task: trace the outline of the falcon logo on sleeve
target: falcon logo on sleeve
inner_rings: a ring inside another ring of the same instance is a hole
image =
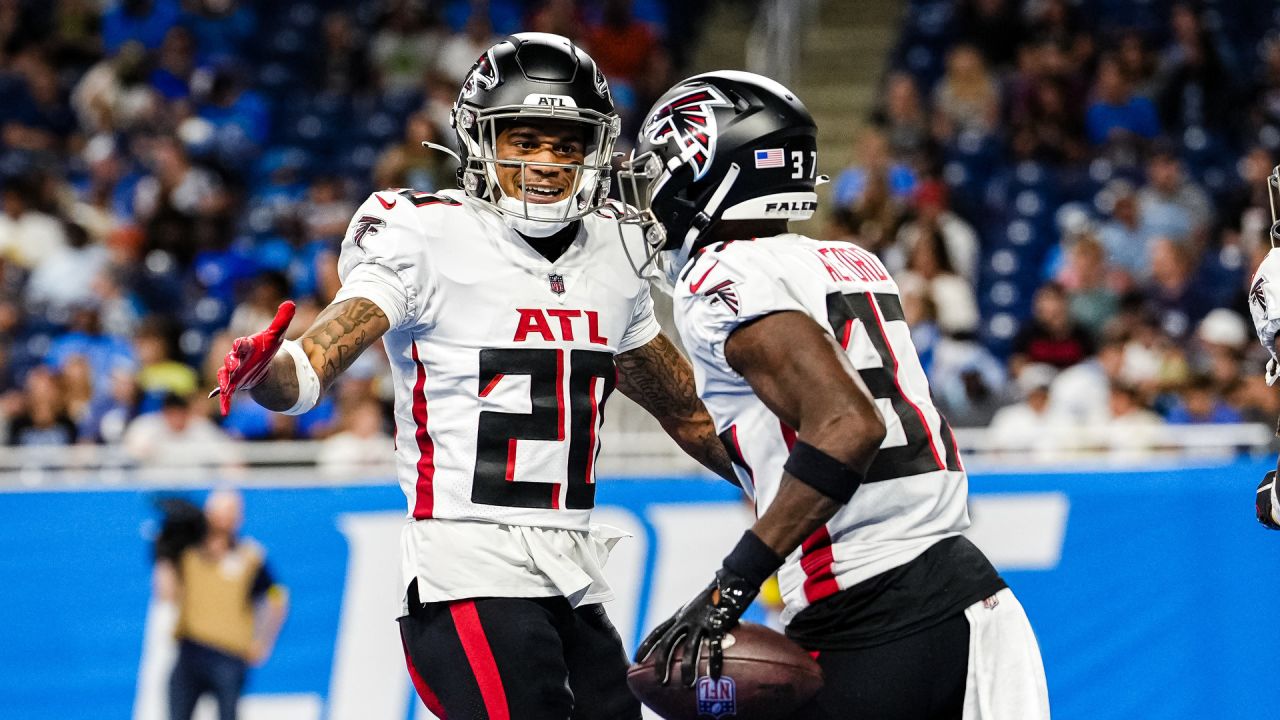
[[[1263,287],[1266,283],[1266,277],[1259,277],[1254,283],[1250,291],[1249,298],[1251,303],[1256,304],[1264,315],[1267,313],[1267,303]]]
[[[722,302],[727,307],[736,315],[739,311],[739,300],[736,292],[733,287],[733,280],[725,280],[705,291],[703,295],[709,298],[711,303]]]
[[[718,89],[705,85],[695,85],[657,110],[646,122],[641,132],[652,144],[662,144],[674,135],[682,150],[682,159],[693,168],[696,181],[701,179],[709,167],[716,150],[717,127],[713,107],[733,107]]]
[[[356,221],[352,235],[353,242],[359,248],[364,249],[362,243],[366,235],[375,235],[387,225],[384,219],[371,215],[363,215]]]

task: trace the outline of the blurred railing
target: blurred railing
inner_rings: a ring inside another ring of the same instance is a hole
[[[0,490],[136,487],[166,487],[224,482],[261,486],[339,485],[385,483],[396,476],[391,456],[374,463],[317,463],[325,441],[231,443],[217,461],[198,464],[141,460],[128,456],[120,446],[87,446],[0,448]],[[1261,424],[1212,425],[1062,427],[1042,430],[1031,439],[998,434],[985,429],[956,429],[955,438],[968,468],[1053,468],[1089,466],[1126,466],[1147,463],[1218,461],[1245,456],[1264,456],[1275,451],[1276,438],[1271,428]],[[678,450],[671,439],[659,430],[640,428],[604,432],[604,449],[597,465],[600,476],[637,477],[706,474],[696,462]],[[208,447],[193,448],[190,457],[209,458]],[[166,457],[183,457],[182,448],[169,448]]]

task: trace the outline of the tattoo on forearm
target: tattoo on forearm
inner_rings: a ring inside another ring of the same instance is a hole
[[[358,356],[389,329],[389,322],[380,308],[371,301],[361,298],[354,298],[325,308],[300,340],[302,349],[317,369],[322,388],[326,388],[355,361]]]
[[[617,388],[660,420],[667,417],[687,418],[705,410],[697,395],[691,365],[665,335],[659,335],[640,348],[616,355],[615,360],[619,375]]]
[[[362,298],[355,298],[328,306],[299,340],[302,349],[317,371],[323,389],[327,389],[337,377],[351,365],[359,355],[389,329],[389,322],[383,312],[372,302]],[[292,357],[286,353],[278,353],[273,360],[267,375],[262,382],[250,391],[254,400],[267,409],[281,411],[293,406],[297,401],[300,391]]]
[[[691,365],[665,335],[659,335],[644,346],[615,356],[619,376],[617,388],[653,415],[684,450],[713,472],[732,482],[737,482],[729,455],[716,433],[713,422],[697,394]]]

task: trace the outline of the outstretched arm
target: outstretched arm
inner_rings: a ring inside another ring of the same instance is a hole
[[[334,303],[323,310],[312,325],[298,340],[302,350],[319,377],[322,393],[359,357],[362,352],[387,332],[390,326],[387,317],[377,305],[365,298],[352,298]],[[293,356],[281,351],[274,356],[262,381],[249,391],[254,400],[267,409],[279,412],[289,409],[299,400],[299,382]]]
[[[619,354],[615,358],[618,375],[618,389],[655,417],[664,429],[685,452],[722,478],[738,484],[728,452],[717,435],[713,421],[697,394],[690,363],[666,336],[660,333],[640,348]]]

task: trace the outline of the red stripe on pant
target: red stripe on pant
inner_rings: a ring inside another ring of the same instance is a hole
[[[803,586],[806,598],[811,604],[839,592],[838,583],[834,577],[831,538],[827,529],[824,525],[814,532],[802,545],[802,554],[800,564],[806,576]]]
[[[461,643],[480,691],[489,720],[510,720],[505,690],[494,657],[478,615],[474,601],[452,602],[449,607]]]
[[[407,644],[402,635],[402,644],[409,673],[414,686],[419,696],[430,711],[441,720],[447,720],[443,707],[435,694],[427,685],[417,670],[411,657]]]

